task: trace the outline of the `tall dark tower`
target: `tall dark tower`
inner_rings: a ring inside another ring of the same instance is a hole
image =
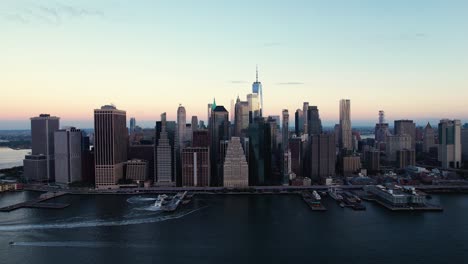
[[[258,81],[258,66],[256,69],[256,80],[252,85],[252,93],[257,94],[259,94],[258,95],[260,102],[260,117],[264,116],[263,115],[263,106],[264,108],[263,102],[262,87],[262,83]]]
[[[211,167],[212,171],[211,176],[212,177],[211,184],[215,186],[221,186],[223,182],[222,175],[222,161],[224,157],[221,156],[220,142],[225,141],[229,139],[229,114],[227,110],[222,106],[215,106],[212,110],[209,126],[210,140],[211,138],[210,151]]]

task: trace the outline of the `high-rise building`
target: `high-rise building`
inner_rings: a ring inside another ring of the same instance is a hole
[[[196,116],[192,116],[191,121],[191,125],[192,131],[197,131],[199,129],[198,122],[198,117]]]
[[[232,137],[228,144],[224,164],[224,176],[223,183],[224,187],[237,188],[249,187],[249,170],[244,151],[242,147],[241,142],[239,137]]]
[[[182,149],[181,161],[182,159],[182,186],[188,186],[205,187],[210,186],[210,176],[211,172],[210,167],[210,162],[209,147],[191,147]]]
[[[300,137],[294,137],[290,139],[289,140],[289,148],[291,155],[291,171],[298,177],[302,177],[303,175],[302,165],[303,155],[303,148],[304,140]]]
[[[126,179],[140,182],[144,182],[148,177],[148,162],[145,160],[133,159],[126,162]]]
[[[184,147],[187,146],[189,146],[191,144],[193,137],[193,132],[192,125],[190,124],[186,124],[185,133],[184,139],[185,137]]]
[[[395,120],[394,123],[395,135],[409,135],[411,138],[411,147],[408,149],[415,150],[416,140],[416,127],[415,123],[411,120]]]
[[[322,133],[322,125],[317,106],[309,106],[307,112],[307,116],[308,120],[307,121],[308,135],[318,135]]]
[[[133,117],[131,117],[130,120],[130,133],[131,133],[135,132],[136,124],[136,119]]]
[[[124,174],[124,165],[127,160],[127,154],[128,134],[126,124],[126,112],[118,109],[112,105],[106,105],[98,109],[94,109],[94,123],[95,135],[94,140],[95,162],[95,182],[96,188],[100,188],[115,187],[119,180],[123,178]]]
[[[295,113],[295,133],[298,137],[302,135],[304,130],[303,131],[304,125],[304,117],[303,112],[301,109],[297,109]]]
[[[183,148],[186,140],[185,136],[186,134],[185,129],[186,131],[186,112],[185,108],[181,105],[179,105],[177,112],[177,145],[176,145],[178,150],[179,149]]]
[[[342,159],[343,171],[343,175],[346,176],[351,175],[354,173],[358,172],[361,168],[361,160],[359,156],[344,156]]]
[[[452,120],[444,119],[440,121],[438,128],[439,140],[438,160],[443,168],[461,168],[461,155],[462,151],[461,140],[461,124],[460,120]]]
[[[209,147],[210,145],[209,134],[208,130],[204,129],[200,129],[198,130],[193,132],[192,147]]]
[[[386,140],[386,136],[390,135],[389,127],[388,123],[385,122],[385,112],[382,110],[380,110],[379,113],[379,123],[376,124],[375,129],[375,141],[378,142],[385,142]]]
[[[248,129],[249,123],[249,104],[248,102],[240,101],[240,100],[239,96],[236,101],[235,108],[235,116],[234,114],[235,124],[234,135],[238,137],[240,137],[244,132],[244,135],[247,129]]]
[[[340,123],[339,144],[340,148],[344,149],[353,150],[352,135],[351,121],[350,114],[350,100],[346,99],[342,99],[341,101],[340,99],[340,108],[339,119]]]
[[[222,176],[222,172],[223,174],[221,159],[223,158],[219,156],[220,150],[220,142],[229,139],[229,114],[227,110],[222,106],[217,106],[212,110],[209,128],[211,142],[210,149],[210,154],[211,158],[210,163],[212,172],[211,175],[212,179],[211,184],[215,186],[221,186],[223,183]]]
[[[310,178],[315,181],[320,181],[325,178],[335,176],[336,156],[336,147],[335,136],[332,132],[331,134],[312,134],[309,136],[308,149],[306,155],[308,161],[307,168],[310,174]]]
[[[158,141],[157,150],[157,178],[155,182],[156,186],[174,186],[175,184],[173,177],[172,178],[173,172],[173,167],[172,163],[173,161],[173,157],[171,147],[168,136],[167,128],[166,113],[162,113],[161,116],[161,128],[160,137]]]
[[[259,98],[258,94],[254,93],[253,94],[249,94],[248,93],[247,98],[249,113],[249,123],[252,123],[256,117],[257,118],[260,117],[260,107]]]
[[[468,128],[462,128],[461,131],[461,136],[462,154],[462,161],[464,161],[464,162],[468,161]]]
[[[309,132],[308,125],[309,118],[308,117],[309,104],[308,102],[304,102],[303,105],[303,133],[306,134]]]
[[[374,150],[370,151],[365,152],[365,161],[366,166],[365,167],[369,173],[373,174],[379,172],[380,170],[380,151]]]
[[[270,123],[266,122],[263,118],[257,118],[249,127],[249,162],[248,160],[249,168],[249,185],[256,186],[267,185],[271,184],[272,180],[271,178],[272,174],[271,172],[272,164],[271,134]]]
[[[262,83],[258,81],[258,68],[257,66],[256,73],[256,80],[252,85],[252,92],[253,94],[257,94],[259,99],[259,111],[258,116],[256,115],[253,116],[255,117],[262,117],[263,115],[263,111],[264,107],[263,102],[263,94]]]
[[[31,134],[32,146],[31,155],[25,156],[24,165],[25,178],[29,180],[42,181],[46,181],[51,182],[55,181],[55,166],[54,143],[54,132],[59,129],[59,118],[48,114],[42,114],[37,117],[31,117]]]
[[[282,110],[282,153],[283,157],[282,168],[282,181],[283,185],[288,185],[289,183],[289,176],[291,172],[291,165],[290,167],[291,161],[291,154],[289,150],[289,113],[287,109]]]
[[[424,130],[423,143],[423,151],[427,153],[430,153],[431,148],[435,147],[437,146],[435,142],[435,134],[433,129],[429,122]]]
[[[70,128],[59,130],[55,132],[54,137],[55,161],[55,175],[56,183],[66,185],[74,182],[78,182],[82,181],[82,134],[80,130],[73,127]]]
[[[417,163],[416,162],[415,156],[416,158],[415,152],[414,150],[404,149],[402,150],[398,150],[396,156],[397,167],[401,169],[403,169],[409,166],[413,166]]]
[[[386,136],[386,156],[388,161],[393,162],[397,161],[397,151],[405,149],[411,149],[411,142],[412,144],[411,136],[407,134],[398,134],[396,135],[392,135]]]
[[[148,174],[147,178],[152,179],[156,178],[155,177],[155,145],[153,144],[150,144],[146,145],[130,145],[128,149],[128,160],[141,160],[146,162],[147,164],[147,174]]]

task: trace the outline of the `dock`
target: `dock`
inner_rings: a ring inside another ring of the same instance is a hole
[[[395,206],[386,202],[382,201],[382,200],[377,198],[377,197],[368,196],[364,199],[367,201],[372,201],[378,204],[391,211],[415,211],[436,212],[442,212],[443,210],[444,209],[440,206],[434,205],[428,203],[420,205]]]
[[[309,207],[312,211],[327,211],[326,207],[321,203],[321,201],[315,199],[310,193],[306,192],[302,192],[301,195],[303,200]]]
[[[0,212],[10,212],[18,209],[25,208],[32,208],[53,209],[62,209],[68,207],[70,204],[50,202],[46,203],[45,201],[46,201],[68,194],[65,192],[49,192],[41,195],[39,198],[15,204],[1,208],[0,207]]]

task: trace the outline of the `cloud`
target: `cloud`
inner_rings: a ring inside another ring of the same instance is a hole
[[[239,80],[234,80],[229,82],[232,84],[244,84],[249,83],[247,81]]]
[[[33,5],[21,8],[11,13],[5,14],[0,14],[0,17],[4,19],[9,21],[14,22],[25,24],[30,23],[35,23],[39,22],[49,24],[58,25],[69,19],[73,19],[98,18],[104,18],[104,14],[101,10],[89,9],[76,6],[66,5],[57,3],[53,5],[48,6],[42,5]]]
[[[277,85],[302,85],[305,83],[301,82],[279,82],[281,83],[277,83]]]

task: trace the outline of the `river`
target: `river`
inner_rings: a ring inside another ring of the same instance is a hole
[[[353,211],[347,208],[340,208],[330,197],[323,200],[328,212],[312,212],[297,195],[199,195],[186,207],[174,213],[164,213],[151,209],[155,196],[76,195],[58,198],[56,202],[69,202],[71,206],[62,210],[22,209],[8,213],[0,213],[0,251],[1,263],[69,264],[100,263],[377,263],[463,263],[468,257],[468,195],[434,195],[432,201],[444,206],[444,212],[431,213],[415,212],[392,212],[366,201],[367,211]],[[0,207],[35,197],[39,193],[25,192],[0,194]]]
[[[4,169],[13,167],[18,166],[23,166],[23,160],[25,156],[26,155],[31,151],[30,149],[22,150],[15,150],[10,148],[4,147],[0,147],[0,169]]]

